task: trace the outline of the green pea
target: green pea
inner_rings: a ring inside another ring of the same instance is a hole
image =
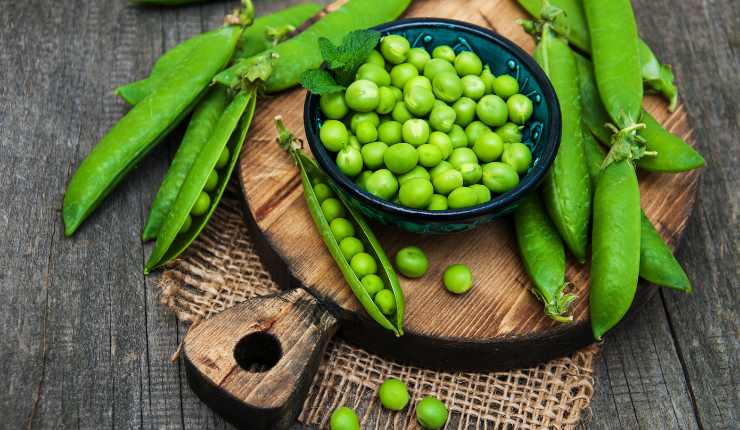
[[[217,188],[219,179],[218,174],[215,170],[214,170],[210,172],[205,185],[204,187],[204,191],[208,192],[212,192]]]
[[[338,408],[331,414],[330,421],[330,430],[360,430],[360,426],[359,419],[354,411],[347,407],[343,406]]]
[[[454,148],[466,147],[468,144],[468,139],[467,135],[461,126],[455,123],[450,130],[448,134],[453,147]]]
[[[391,85],[391,77],[384,67],[371,63],[365,63],[357,69],[356,80],[368,80],[374,82],[378,87]]]
[[[446,134],[440,131],[435,131],[430,134],[428,141],[429,144],[437,146],[441,152],[442,160],[447,159],[453,151],[453,145],[450,137]]]
[[[522,142],[522,134],[521,132],[522,126],[520,126],[511,122],[508,122],[502,126],[498,127],[495,131],[502,139],[506,143]]]
[[[410,79],[419,75],[419,72],[415,66],[409,63],[403,63],[394,66],[391,70],[390,75],[390,81],[393,86],[399,88],[404,88],[405,85]]]
[[[508,114],[511,121],[517,124],[524,124],[531,116],[533,112],[533,103],[529,98],[521,94],[513,94],[507,101]]]
[[[408,62],[416,67],[417,71],[422,72],[426,64],[431,58],[429,53],[423,48],[417,48],[410,48],[407,59]]]
[[[384,169],[379,169],[371,174],[366,181],[366,188],[369,193],[377,197],[387,200],[391,200],[395,195],[398,190],[398,182],[391,171]]]
[[[478,100],[485,95],[486,91],[486,86],[483,80],[479,76],[473,75],[466,75],[461,79],[461,83],[463,88],[463,95],[470,98],[474,100]]]
[[[434,106],[429,117],[429,125],[436,130],[441,131],[446,133],[450,131],[455,122],[456,116],[455,110],[451,107],[443,103],[441,103]]]
[[[456,189],[451,192],[448,197],[448,204],[450,209],[457,209],[469,207],[474,206],[478,203],[478,193],[474,190],[468,187],[464,186]]]
[[[435,166],[442,161],[443,157],[442,151],[435,145],[429,143],[421,145],[417,148],[418,156],[418,163],[425,167],[430,168]]]
[[[465,132],[469,146],[470,144],[472,147],[479,137],[484,134],[490,132],[490,128],[482,122],[478,120],[472,122],[465,128]]]
[[[477,105],[475,101],[470,98],[466,97],[462,97],[454,103],[452,107],[456,114],[455,124],[465,127],[473,121],[475,117],[476,113],[476,109]]]
[[[350,134],[347,146],[355,149],[360,150],[362,146],[356,136]]]
[[[461,174],[463,178],[463,185],[471,185],[479,182],[482,176],[482,169],[480,165],[476,163],[464,163],[457,169]]]
[[[230,158],[230,152],[228,148],[229,147],[224,147],[215,166],[215,169],[219,170],[223,169],[227,165]]]
[[[445,102],[452,103],[458,100],[462,96],[463,90],[463,85],[459,76],[453,72],[441,72],[436,75],[432,81],[433,92],[439,99]]]
[[[485,65],[480,75],[481,79],[482,79],[486,86],[486,93],[490,93],[493,92],[493,82],[495,79],[495,77],[491,71],[489,66]]]
[[[383,166],[384,162],[384,154],[388,147],[385,143],[379,141],[370,143],[363,146],[361,150],[361,155],[365,166],[369,169],[375,170]]]
[[[427,207],[427,210],[448,210],[447,198],[443,195],[437,194],[433,194]]]
[[[483,65],[481,59],[474,52],[468,51],[464,51],[457,55],[454,61],[454,65],[457,72],[460,76],[475,75],[480,75],[483,69]]]
[[[378,132],[375,126],[369,121],[366,121],[358,124],[356,132],[356,137],[359,143],[365,144],[371,142],[376,141],[378,136]]]
[[[321,208],[325,218],[329,222],[336,218],[346,216],[346,212],[344,207],[338,199],[332,197],[324,200],[321,204]]]
[[[499,162],[491,162],[483,166],[482,183],[494,193],[504,193],[516,187],[519,182],[519,176],[513,167],[505,163]]]
[[[379,101],[378,106],[376,109],[377,112],[384,115],[391,113],[391,112],[395,106],[396,101],[396,96],[393,90],[391,88],[393,87],[384,86],[379,88]]]
[[[434,94],[432,91],[420,86],[412,86],[404,93],[404,102],[409,112],[418,117],[425,116],[430,112],[434,105],[435,99]]]
[[[430,134],[429,124],[425,120],[419,119],[410,119],[402,124],[402,141],[415,146],[420,146],[428,141]]]
[[[402,174],[407,172],[414,168],[417,164],[419,159],[418,151],[412,145],[402,142],[389,146],[384,153],[384,162],[387,168],[392,172],[396,174]]]
[[[505,101],[497,95],[492,95],[488,94],[480,99],[476,107],[476,113],[479,119],[486,124],[493,127],[497,127],[506,124],[508,117],[508,109]]]
[[[454,167],[447,161],[443,161],[429,171],[430,177],[434,178],[433,177],[438,174],[448,170],[454,169]]]
[[[474,190],[478,197],[478,204],[482,204],[487,202],[491,200],[492,196],[491,197],[491,192],[485,185],[481,184],[474,184],[469,187]]]
[[[402,89],[404,94],[412,88],[418,86],[432,91],[432,84],[430,79],[424,76],[416,76],[409,79],[405,84]]]
[[[382,55],[376,50],[372,50],[366,60],[366,63],[370,63],[375,64],[382,67],[385,67],[385,61]]]
[[[422,166],[416,166],[410,171],[398,177],[398,181],[401,186],[407,181],[411,179],[418,178],[427,179],[425,180],[430,180],[430,174],[427,169]]]
[[[378,275],[374,274],[369,274],[362,277],[361,281],[367,293],[370,297],[374,297],[377,293],[385,288],[384,281]]]
[[[400,249],[395,256],[395,261],[396,267],[401,274],[409,278],[419,278],[427,273],[429,266],[429,262],[427,257],[423,251],[419,247],[413,246],[407,246]]]
[[[401,381],[394,378],[389,378],[380,385],[378,392],[378,396],[383,406],[388,409],[395,411],[401,411],[406,407],[410,399],[410,397],[406,385]]]
[[[190,210],[190,214],[193,216],[201,216],[205,214],[208,210],[210,206],[211,202],[210,196],[205,192],[201,192]]]
[[[390,88],[394,95],[396,102],[402,101],[403,99],[403,93],[401,89],[394,86],[391,86]]]
[[[493,132],[488,131],[481,134],[475,141],[473,146],[473,150],[481,162],[492,162],[500,158],[504,150],[504,143],[500,136]]]
[[[452,264],[443,272],[443,283],[447,290],[455,294],[463,294],[472,288],[473,284],[473,278],[470,270],[465,264]]]
[[[361,252],[354,255],[350,260],[350,265],[352,269],[356,274],[360,278],[368,274],[375,274],[377,270],[377,263],[373,257],[369,254],[365,252]]]
[[[346,127],[343,123],[337,120],[328,120],[324,122],[319,131],[319,136],[322,143],[328,151],[337,152],[347,145],[349,137]]]
[[[354,81],[348,86],[345,92],[345,101],[350,108],[358,112],[370,112],[375,110],[379,104],[379,91],[378,86],[375,82],[364,79]]]
[[[356,178],[355,182],[358,186],[359,187],[364,190],[367,190],[367,179],[371,176],[373,172],[368,170],[364,170],[366,171],[361,172],[359,176]]]
[[[408,55],[410,48],[410,42],[405,38],[398,35],[389,35],[382,38],[380,42],[380,51],[388,62],[392,64],[399,64],[404,62]]]
[[[454,169],[449,169],[432,175],[432,183],[435,191],[439,194],[447,195],[453,190],[462,186],[463,184],[463,179],[461,173]]]
[[[448,410],[444,403],[432,396],[426,396],[416,404],[416,415],[417,421],[424,429],[435,430],[442,428],[447,421],[448,415]]]
[[[342,91],[321,95],[320,100],[320,108],[324,115],[329,119],[340,119],[347,115],[349,109],[344,98],[344,94]]]
[[[414,117],[409,111],[403,101],[398,101],[391,113],[393,120],[397,122],[402,123]]]
[[[394,120],[392,121],[387,121],[381,124],[380,125],[377,130],[378,132],[378,140],[387,144],[390,145],[401,142],[402,136],[402,126],[400,122]]]
[[[338,151],[336,158],[336,164],[342,172],[348,176],[353,177],[357,175],[362,171],[363,165],[363,158],[360,150],[350,146],[348,146]]]
[[[396,307],[395,298],[391,290],[387,289],[383,289],[377,293],[374,298],[374,302],[384,315],[392,315],[396,312]]]
[[[330,228],[336,240],[340,241],[345,238],[349,238],[355,234],[355,231],[352,223],[345,218],[334,218],[330,223]]]
[[[368,112],[362,113],[358,112],[353,114],[350,120],[350,128],[353,133],[356,133],[357,128],[360,123],[367,121],[372,123],[374,127],[378,127],[380,123],[380,118],[376,112]]]
[[[453,65],[449,61],[439,58],[433,58],[427,62],[424,68],[424,76],[428,78],[431,82],[437,74],[445,72],[456,73]]]
[[[469,163],[473,163],[478,164],[478,158],[476,154],[472,149],[468,148],[457,148],[453,150],[453,151],[448,160],[452,165],[455,169],[459,169],[463,164]]]
[[[350,261],[353,256],[359,253],[364,251],[364,246],[362,242],[355,237],[347,236],[340,240],[338,238],[341,252],[347,261]],[[339,219],[345,219],[343,218],[336,218],[333,222]],[[334,230],[332,227],[332,233]]]
[[[314,186],[314,192],[319,202],[320,203],[334,195],[332,190],[327,184],[323,183],[319,183]]]
[[[432,184],[428,179],[420,178],[411,178],[402,183],[399,190],[399,202],[405,206],[415,208],[425,208],[428,204],[431,197],[434,191]]]
[[[505,146],[501,159],[505,163],[511,166],[519,174],[525,173],[530,167],[532,160],[532,154],[530,149],[525,145],[521,143],[512,143]]]
[[[192,226],[192,217],[188,214],[186,217],[184,222],[180,228],[179,233],[180,234],[188,232]]]
[[[508,74],[504,74],[497,77],[493,80],[492,85],[493,92],[498,96],[504,99],[506,99],[519,92],[519,85],[516,79]]]
[[[452,47],[445,45],[441,45],[434,48],[432,52],[432,58],[437,58],[442,59],[451,63],[455,60],[455,53]]]

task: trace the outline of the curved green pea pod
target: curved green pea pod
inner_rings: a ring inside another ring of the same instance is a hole
[[[646,215],[642,211],[641,216],[640,259],[640,277],[656,285],[686,292],[692,292],[692,285],[683,269]],[[598,179],[603,161],[606,155],[604,151],[584,125],[584,150],[592,183],[595,187]]]
[[[570,322],[573,318],[564,315],[576,296],[562,293],[568,284],[565,280],[566,263],[564,246],[557,231],[548,216],[536,191],[522,199],[514,213],[514,217],[517,241],[521,257],[526,270],[535,285],[533,292],[544,305],[544,311],[547,316],[559,322]]]
[[[269,93],[280,91],[296,85],[302,73],[307,70],[318,68],[323,61],[319,48],[318,41],[319,37],[325,37],[335,44],[339,44],[344,36],[351,31],[372,27],[397,18],[410,5],[410,0],[349,0],[337,10],[324,16],[297,36],[279,44],[272,50],[279,55],[274,72],[267,81],[265,90]],[[213,81],[233,88],[238,86],[242,76],[249,67],[248,59],[242,59],[216,76]]]
[[[218,121],[226,106],[226,89],[222,87],[213,87],[198,105],[193,113],[183,139],[163,180],[159,190],[151,206],[146,224],[141,238],[146,241],[156,238],[177,197],[180,190],[196,158],[211,136]]]
[[[182,253],[202,231],[215,210],[222,196],[239,156],[254,114],[256,98],[253,90],[239,92],[223,112],[207,142],[194,162],[183,183],[173,205],[160,229],[156,242],[144,269],[145,275],[172,260]],[[194,217],[192,227],[186,232],[180,231],[193,206],[204,188],[209,175],[215,168],[219,158],[225,147],[229,147],[231,157],[227,165],[219,176],[219,181],[207,212],[199,217]],[[233,133],[239,128],[239,133]]]
[[[134,166],[170,131],[189,113],[206,89],[213,75],[224,66],[232,55],[241,30],[238,26],[227,26],[204,37],[180,67],[168,76],[169,84],[161,87],[133,108],[111,128],[83,161],[68,183],[63,206],[63,218],[65,225],[65,235],[72,235],[80,225]]]
[[[639,188],[636,174],[630,160],[614,161],[603,169],[598,179],[594,195],[594,203],[590,284],[590,309],[592,330],[595,340],[601,340],[602,336],[622,319],[631,306],[636,290],[640,266],[640,237],[641,233]]]
[[[616,125],[622,129],[632,126],[639,121],[643,91],[637,27],[630,0],[584,0],[583,4],[591,39],[591,52],[598,91],[605,108]]]
[[[645,128],[638,131],[638,135],[642,137],[645,141],[646,150],[658,153],[654,156],[640,158],[637,162],[637,166],[648,171],[673,173],[686,171],[703,166],[705,162],[702,156],[693,148],[677,136],[667,131],[646,111],[642,110],[641,122],[645,124]],[[591,132],[603,143],[608,145],[612,144],[611,133],[605,125],[610,119],[601,102],[596,85],[591,62],[584,57],[577,54],[575,56],[579,76],[578,81],[582,106],[582,120]]]
[[[308,2],[294,5],[268,15],[255,19],[253,24],[242,32],[241,38],[235,54],[235,58],[246,58],[264,51],[272,47],[274,42],[268,36],[267,31],[271,28],[287,26],[297,27],[311,18],[322,10],[322,5],[317,3]]]
[[[588,229],[591,212],[591,188],[583,150],[581,127],[581,106],[579,102],[576,65],[572,52],[565,40],[558,36],[546,26],[534,53],[535,60],[541,65],[553,84],[561,107],[562,123],[562,133],[560,147],[543,185],[543,195],[545,204],[551,218],[571,253],[581,262],[585,261],[588,242]]]

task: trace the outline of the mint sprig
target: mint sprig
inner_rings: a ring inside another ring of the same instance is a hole
[[[337,84],[334,78],[327,70],[321,69],[313,69],[302,73],[299,80],[300,84],[311,92],[320,95],[328,94],[345,90],[345,86]]]

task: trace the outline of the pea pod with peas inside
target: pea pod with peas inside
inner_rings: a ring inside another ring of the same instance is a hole
[[[65,226],[65,235],[72,235],[107,195],[143,157],[187,115],[204,93],[212,78],[231,58],[241,31],[240,26],[227,26],[203,36],[182,64],[168,76],[168,85],[160,87],[133,108],[108,131],[83,161],[70,180],[65,193],[62,213]]]
[[[398,336],[403,335],[404,300],[398,279],[391,263],[382,247],[362,215],[352,206],[340,192],[331,191],[327,185],[331,185],[330,181],[317,165],[298,148],[299,142],[285,127],[280,116],[275,118],[278,131],[278,142],[291,156],[298,167],[309,212],[328,250],[354,294],[369,316],[385,329],[392,331]]]

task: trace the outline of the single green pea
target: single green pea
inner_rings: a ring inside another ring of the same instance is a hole
[[[338,151],[336,158],[336,164],[342,172],[348,176],[353,177],[357,175],[362,171],[363,165],[363,158],[360,150],[354,147],[348,146]]]
[[[442,160],[448,159],[454,148],[451,140],[449,136],[441,131],[435,131],[430,134],[428,141],[429,144],[434,145],[440,150],[441,154]]]
[[[473,284],[473,277],[469,268],[463,264],[452,264],[443,272],[443,283],[447,290],[455,294],[463,294],[472,288]]]
[[[374,301],[377,306],[384,315],[392,315],[395,313],[396,309],[395,297],[390,289],[384,289],[375,294]]]
[[[450,170],[455,168],[447,161],[443,161],[429,171],[430,177],[432,178],[436,175],[445,171]]]
[[[352,237],[355,233],[354,227],[350,221],[345,218],[334,218],[330,223],[330,228],[335,238],[338,242],[345,238]]]
[[[397,121],[393,120],[382,123],[378,128],[378,140],[387,144],[390,145],[401,142],[402,138],[402,124]]]
[[[487,131],[478,136],[473,146],[473,150],[481,162],[492,162],[500,158],[504,150],[504,143],[500,136],[491,131]]]
[[[185,220],[180,228],[179,233],[180,234],[188,232],[192,226],[192,218],[189,213],[186,217]]]
[[[427,210],[431,210],[435,211],[442,210],[447,210],[448,208],[447,198],[443,195],[437,194],[433,194],[427,207]]]
[[[495,131],[502,139],[506,143],[522,142],[522,133],[521,131],[522,127],[512,122],[508,122],[502,126],[498,127]]]
[[[361,150],[362,159],[366,168],[374,170],[383,166],[384,162],[384,154],[388,147],[384,142],[377,141],[364,145]]]
[[[532,152],[526,145],[517,142],[506,145],[502,154],[501,161],[511,166],[519,174],[525,173],[530,167],[532,160]]]
[[[410,399],[408,390],[405,384],[400,380],[393,378],[389,378],[380,385],[378,392],[378,396],[383,406],[388,409],[395,411],[401,411],[406,407]]]
[[[391,113],[396,103],[396,96],[393,90],[391,88],[393,87],[384,86],[379,88],[379,101],[378,106],[376,109],[377,113],[385,115]]]
[[[364,170],[366,171],[361,172],[356,179],[355,182],[362,190],[367,190],[367,179],[371,176],[373,172],[368,170]]]
[[[403,93],[402,89],[398,88],[394,86],[391,86],[390,88],[393,93],[395,97],[396,102],[402,101],[403,99]]]
[[[449,137],[452,144],[453,148],[457,148],[464,147],[468,146],[468,139],[467,135],[461,126],[457,124],[454,124],[448,134],[448,138]]]
[[[403,63],[406,59],[410,50],[410,42],[405,38],[398,35],[389,35],[382,38],[380,42],[380,51],[388,62],[392,64],[398,64]]]
[[[433,92],[439,99],[445,102],[452,103],[458,100],[462,96],[463,90],[463,85],[461,80],[455,73],[449,72],[441,72],[436,75],[432,82]]]
[[[423,48],[415,47],[417,48],[410,48],[407,59],[408,62],[416,67],[417,71],[422,72],[426,64],[431,58],[430,54]]]
[[[486,86],[482,79],[478,76],[474,75],[467,75],[463,77],[462,76],[461,81],[463,89],[463,96],[468,97],[474,100],[478,100],[485,95],[486,91]]]
[[[353,256],[359,253],[364,251],[364,246],[362,242],[358,238],[349,236],[345,237],[339,241],[340,250],[347,261],[350,261]],[[336,218],[333,222],[339,219],[345,219],[343,218]]]
[[[479,182],[482,176],[482,169],[480,165],[476,163],[464,163],[457,169],[461,174],[463,178],[463,185],[471,185]]]
[[[218,174],[215,170],[214,170],[210,172],[205,185],[204,187],[204,191],[208,192],[212,192],[217,188],[219,179]]]
[[[463,179],[460,172],[454,169],[449,169],[432,175],[432,182],[435,193],[446,195],[453,190],[462,186],[463,184]]]
[[[454,103],[452,107],[455,111],[456,115],[455,124],[465,127],[473,121],[475,117],[476,113],[476,109],[477,105],[475,101],[470,98],[466,97],[462,97]]]
[[[465,128],[465,132],[467,139],[467,141],[470,146],[473,146],[476,141],[479,137],[485,133],[490,132],[490,128],[482,122],[478,120],[472,122]]]
[[[224,147],[215,166],[215,169],[219,170],[224,168],[227,165],[230,158],[230,152],[228,147]]]
[[[428,141],[430,134],[429,124],[424,119],[410,119],[402,124],[402,141],[410,144],[414,146],[420,146]]]
[[[394,175],[387,169],[379,169],[371,174],[366,181],[366,188],[369,193],[384,200],[392,200],[398,190],[398,182]]]
[[[436,130],[446,133],[450,131],[455,122],[456,116],[455,110],[451,107],[443,103],[434,105],[429,117],[429,125]]]
[[[508,74],[504,74],[497,77],[493,80],[492,85],[493,92],[501,98],[506,99],[519,92],[519,85],[516,79]]]
[[[396,174],[402,174],[407,172],[414,168],[417,164],[419,159],[419,154],[415,147],[405,142],[401,142],[390,146],[384,151],[384,162],[386,167],[392,172]]]
[[[454,149],[448,160],[452,165],[455,169],[459,169],[463,164],[470,163],[478,164],[478,158],[475,152],[471,149],[466,147],[467,148],[458,148]]]
[[[382,67],[385,67],[385,61],[382,55],[376,50],[372,50],[366,60],[366,63],[370,63],[375,64]]]
[[[344,207],[338,199],[332,197],[324,200],[321,204],[321,208],[325,218],[326,218],[327,222],[331,222],[333,219],[346,216],[346,212]]]
[[[433,58],[427,62],[425,66],[423,75],[432,81],[437,74],[445,72],[456,73],[453,65],[449,61],[439,58]]]
[[[522,94],[513,94],[507,101],[508,114],[511,121],[517,124],[524,124],[532,116],[533,110],[533,103],[529,98]]]
[[[407,246],[400,249],[395,256],[395,261],[396,267],[401,274],[409,278],[419,278],[427,273],[429,266],[429,262],[427,257],[423,251],[417,246]]]
[[[368,274],[375,274],[377,270],[377,264],[374,258],[369,254],[365,252],[361,252],[356,254],[352,257],[350,261],[350,265],[352,269],[356,274],[358,278],[362,278],[364,276]]]
[[[391,70],[390,74],[390,78],[391,84],[395,87],[400,88],[404,88],[405,85],[410,79],[419,75],[419,72],[415,66],[409,63],[402,63],[394,66]]]
[[[495,77],[491,71],[489,66],[485,65],[482,72],[481,72],[480,76],[486,86],[486,93],[493,93],[493,82],[495,79]]]
[[[424,76],[416,76],[409,79],[405,84],[402,89],[404,94],[414,87],[421,87],[427,89],[431,91],[432,89],[432,84],[430,79]]]
[[[362,144],[376,141],[378,136],[378,132],[375,126],[369,121],[366,121],[358,124],[356,132],[355,132],[357,140]]]
[[[465,186],[454,189],[449,195],[447,199],[448,199],[448,204],[450,209],[458,209],[467,207],[474,206],[478,203],[478,193],[474,190],[468,187]]]
[[[195,217],[204,215],[210,207],[211,201],[210,196],[205,192],[201,192],[190,210],[190,214]]]
[[[484,165],[483,170],[482,183],[494,193],[504,193],[516,187],[519,182],[519,176],[513,167],[505,163],[499,162],[492,162]]]
[[[338,408],[331,414],[330,421],[330,430],[360,430],[360,426],[359,419],[354,411],[347,407],[343,406]]]
[[[334,120],[342,119],[350,111],[344,99],[344,92],[339,91],[327,94],[321,95],[320,100],[320,108],[324,115],[329,119],[336,119]]]
[[[432,50],[432,58],[437,58],[442,59],[451,63],[455,60],[456,55],[452,47],[445,45],[441,45],[436,47]]]
[[[380,123],[380,118],[376,112],[368,112],[362,113],[358,112],[353,114],[350,120],[350,128],[353,133],[356,133],[357,128],[360,123],[367,121],[372,123],[374,127],[378,127]]]
[[[476,114],[480,120],[489,126],[496,127],[500,126],[506,123],[508,118],[508,109],[505,101],[497,95],[488,94],[480,99],[476,107]]]
[[[454,62],[455,69],[460,76],[476,75],[480,75],[483,69],[483,65],[480,57],[473,52],[469,51],[463,51],[456,56]]]
[[[426,207],[434,191],[431,183],[429,180],[422,178],[413,178],[405,181],[400,185],[399,194],[399,202],[405,206],[415,208],[422,208]]]
[[[354,149],[360,150],[362,146],[356,136],[350,134],[348,142],[347,147],[356,148]]]
[[[345,100],[349,108],[358,112],[370,112],[375,110],[379,104],[379,90],[378,86],[375,82],[365,79],[355,81],[348,86],[345,92]]]
[[[398,177],[398,181],[401,186],[407,181],[411,179],[418,178],[427,179],[425,180],[430,180],[430,174],[427,169],[422,166],[418,165],[408,172]]]
[[[420,86],[412,86],[404,94],[404,102],[409,112],[418,117],[425,116],[430,112],[434,105],[435,99],[434,94],[432,91]]]
[[[409,111],[406,106],[406,104],[402,101],[398,101],[391,113],[393,120],[397,122],[402,123],[414,117]]]
[[[491,192],[485,185],[481,184],[474,184],[469,187],[474,190],[477,194],[478,198],[477,204],[482,204],[487,202],[491,200],[492,196],[491,197]]]
[[[432,396],[426,396],[416,404],[416,415],[417,421],[424,429],[433,430],[437,430],[443,427],[447,421],[448,417],[448,410],[444,403]]]
[[[418,155],[418,163],[425,167],[430,168],[434,167],[442,161],[443,157],[442,151],[435,145],[427,143],[427,144],[420,145],[417,149]]]
[[[337,120],[328,120],[324,122],[319,131],[319,136],[322,143],[326,148],[328,150],[332,152],[338,152],[348,144],[349,136],[346,127],[343,123]]]
[[[378,275],[374,274],[369,274],[362,277],[361,281],[367,293],[370,297],[374,297],[377,293],[385,288],[384,281]]]
[[[356,73],[356,80],[369,80],[375,83],[378,87],[391,85],[391,77],[384,67],[371,63],[365,63],[359,67]]]

